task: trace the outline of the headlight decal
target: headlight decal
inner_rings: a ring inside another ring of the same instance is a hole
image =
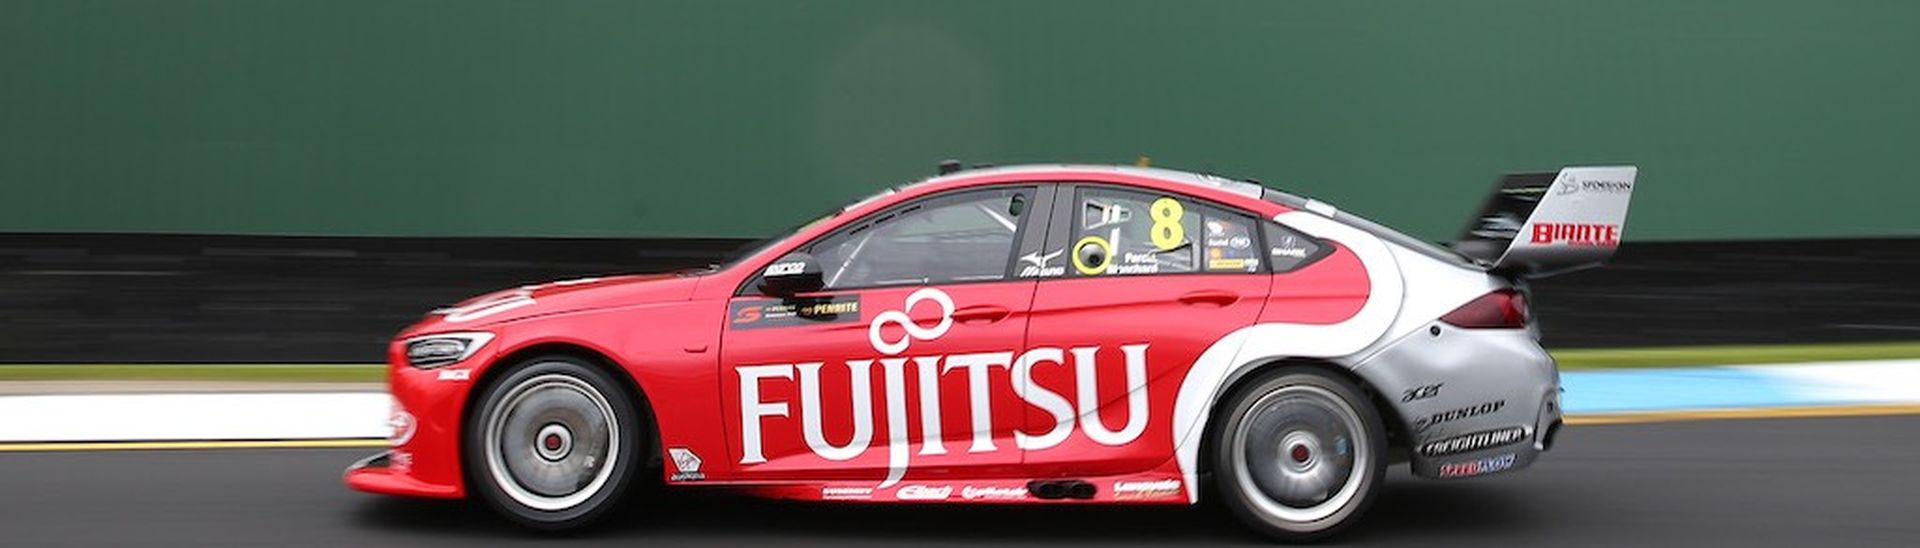
[[[421,336],[408,339],[405,343],[405,352],[408,363],[414,367],[425,369],[457,363],[470,357],[495,337],[492,333],[476,332],[467,333],[447,333]]]

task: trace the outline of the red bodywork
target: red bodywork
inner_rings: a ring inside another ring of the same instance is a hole
[[[874,327],[877,315],[901,310],[923,331],[942,322],[941,305],[924,295],[907,307],[924,286],[827,292],[859,295],[859,321],[758,329],[735,328],[755,313],[728,311],[763,296],[735,296],[746,283],[782,255],[865,215],[925,196],[982,185],[1086,182],[1133,187],[1196,198],[1265,220],[1289,210],[1280,204],[1221,189],[1112,170],[1063,168],[1058,171],[964,174],[916,185],[854,207],[719,271],[705,274],[632,276],[554,283],[503,292],[464,303],[459,310],[486,314],[436,314],[400,333],[390,349],[391,388],[402,433],[386,465],[351,468],[345,479],[352,488],[379,493],[450,498],[465,496],[461,454],[462,421],[491,372],[519,358],[559,350],[596,355],[625,372],[656,418],[663,479],[673,484],[731,487],[756,495],[805,500],[1188,503],[1174,458],[1174,397],[1187,370],[1206,349],[1229,332],[1261,321],[1329,325],[1353,316],[1367,299],[1369,280],[1358,259],[1346,248],[1292,272],[1032,279],[932,286],[952,300],[951,326],[937,337],[919,338],[896,322]],[[422,370],[406,365],[402,341],[421,335],[475,330],[497,335],[476,354],[452,366]],[[1092,499],[1042,500],[1026,492],[1029,480],[1082,479],[1098,489]],[[668,450],[684,450],[700,459],[696,471],[679,470]],[[876,351],[875,337],[909,346],[895,355]],[[805,422],[811,415],[819,435],[809,444]]]

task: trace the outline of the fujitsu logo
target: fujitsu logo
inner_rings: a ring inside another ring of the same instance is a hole
[[[874,436],[874,396],[870,380],[877,363],[883,378],[889,472],[878,488],[891,487],[904,477],[910,458],[906,385],[910,362],[919,393],[919,455],[943,455],[949,453],[942,437],[940,377],[960,369],[966,375],[972,434],[968,453],[987,453],[1002,449],[994,443],[989,377],[998,369],[1007,369],[1013,389],[1023,402],[1051,414],[1054,427],[1035,436],[1017,430],[1014,435],[1016,449],[1033,452],[1057,446],[1071,437],[1076,425],[1092,442],[1116,447],[1135,441],[1147,427],[1146,354],[1149,343],[1121,345],[1126,371],[1127,417],[1123,428],[1111,429],[1100,419],[1096,362],[1100,347],[1037,347],[1018,353],[1006,351],[940,355],[904,356],[914,341],[932,341],[953,328],[954,301],[940,289],[924,288],[909,294],[902,310],[889,310],[876,315],[869,326],[869,343],[886,358],[844,360],[849,376],[853,434],[846,443],[834,445],[823,436],[820,371],[824,362],[738,366],[742,424],[743,465],[765,463],[764,430],[770,417],[791,417],[791,402],[762,400],[762,382],[794,381],[798,372],[801,429],[806,443],[814,454],[830,461],[848,461],[870,449]],[[1066,355],[1072,354],[1077,401],[1030,381],[1035,367],[1066,367]],[[917,325],[906,312],[924,304],[940,308],[940,320],[932,326]],[[906,336],[890,341],[882,333],[887,323],[903,328]]]

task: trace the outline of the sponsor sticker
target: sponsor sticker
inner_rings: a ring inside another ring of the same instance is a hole
[[[1427,456],[1442,456],[1468,452],[1512,444],[1528,439],[1530,429],[1524,425],[1472,433],[1435,441],[1422,445],[1420,449],[1421,454]]]
[[[1028,498],[1028,490],[1024,487],[967,486],[966,486],[961,489],[961,497],[966,500],[1019,500]]]
[[[1482,475],[1510,469],[1515,462],[1516,456],[1511,453],[1468,461],[1442,464],[1439,468],[1439,476],[1443,478],[1458,478]]]
[[[697,481],[706,479],[701,469],[702,461],[692,450],[682,447],[669,448],[669,455],[677,471],[669,478],[673,481]]]
[[[1432,427],[1441,424],[1454,421],[1494,413],[1504,408],[1504,399],[1461,408],[1435,413],[1417,420],[1415,424],[1416,429],[1423,432]]]
[[[769,266],[764,272],[765,277],[800,274],[804,271],[806,262],[794,261],[796,262],[779,263],[775,263]]]
[[[831,323],[856,322],[860,320],[860,307],[859,294],[800,299],[796,301],[772,300],[755,300],[735,302],[730,305],[729,324],[734,329],[742,329],[812,325]]]
[[[1562,223],[1536,223],[1532,225],[1531,243],[1540,245],[1563,244],[1571,246],[1594,247],[1615,247],[1619,245],[1620,225],[1616,224]]]
[[[442,369],[437,373],[436,378],[439,381],[470,381],[471,369]]]
[[[1403,403],[1417,401],[1431,398],[1437,396],[1444,383],[1437,383],[1428,385],[1419,386],[1407,389],[1403,391],[1403,395],[1400,401]]]
[[[1152,499],[1176,496],[1180,493],[1181,485],[1179,481],[1174,479],[1165,479],[1161,480],[1127,481],[1116,481],[1113,485],[1113,491],[1115,499]]]
[[[1050,253],[1034,252],[1020,257],[1021,268],[1016,277],[1022,278],[1063,276],[1066,269],[1065,265],[1054,266],[1049,263],[1064,254],[1065,250],[1061,249]]]
[[[896,499],[901,500],[929,501],[938,500],[946,500],[951,496],[954,490],[953,486],[930,486],[917,484],[903,486],[898,489],[895,494]]]
[[[862,500],[871,499],[873,494],[874,489],[867,487],[830,486],[822,488],[822,500]]]
[[[1562,195],[1567,195],[1585,192],[1590,193],[1603,193],[1614,194],[1633,191],[1634,183],[1629,181],[1595,180],[1579,181],[1569,172],[1563,172],[1562,176],[1555,182],[1555,194]]]
[[[389,431],[389,441],[391,446],[396,447],[404,445],[411,440],[417,429],[417,421],[413,415],[400,407],[396,399],[393,405],[388,423]]]

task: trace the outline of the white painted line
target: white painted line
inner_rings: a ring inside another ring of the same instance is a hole
[[[349,393],[143,394],[77,395],[37,395],[0,397],[0,442],[42,442],[156,440],[255,440],[385,438],[391,397],[383,393],[355,392]]]
[[[1737,368],[1768,376],[1783,390],[1811,399],[1860,403],[1895,403],[1920,402],[1920,360],[1874,360],[1876,361],[1823,362],[1783,365],[1741,366]]]
[[[295,393],[118,394],[0,396],[0,443],[50,442],[224,440],[307,440],[387,437],[391,397],[382,392],[309,392]],[[1674,412],[1738,409],[1804,409],[1809,407],[1920,404],[1920,359],[1794,364],[1564,372],[1565,405],[1571,416],[1649,411]]]

